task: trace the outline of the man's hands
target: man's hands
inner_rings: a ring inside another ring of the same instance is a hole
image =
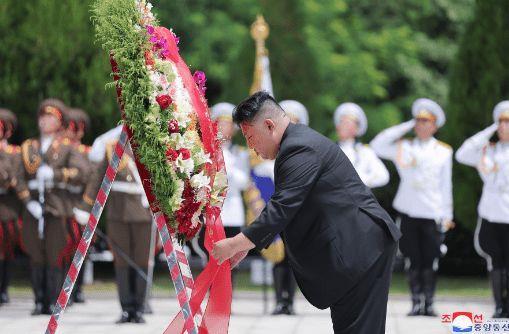
[[[247,256],[248,252],[247,250],[239,252],[236,254],[231,258],[230,259],[230,265],[232,269],[234,268]]]
[[[235,248],[233,238],[227,238],[217,242],[214,244],[214,248],[212,250],[212,256],[217,260],[218,264],[221,264],[232,257],[238,252]]]
[[[219,241],[215,243],[211,253],[214,258],[218,261],[218,264],[222,264],[225,260],[231,259],[230,261],[232,268],[236,266],[247,254],[249,250],[256,246],[242,233],[238,233],[235,237],[231,238],[227,238]]]

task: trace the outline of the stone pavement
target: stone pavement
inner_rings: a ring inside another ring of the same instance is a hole
[[[93,294],[87,294],[88,299],[85,304],[75,305],[68,309],[62,319],[62,323],[57,333],[62,334],[120,334],[135,333],[160,334],[178,309],[177,301],[172,297],[164,298],[160,296],[151,299],[151,304],[155,314],[145,316],[148,323],[143,325],[133,324],[115,325],[114,322],[120,314],[119,306],[115,296],[110,291],[103,294],[97,292]],[[324,334],[333,333],[329,312],[316,309],[299,296],[296,305],[297,316],[275,316],[263,315],[263,306],[260,292],[235,292],[232,309],[233,313],[230,325],[230,334],[266,334],[270,333],[285,334]],[[418,317],[409,318],[404,315],[408,310],[410,305],[407,296],[391,296],[388,308],[387,328],[385,333],[392,334],[432,334],[451,333],[447,326],[441,323],[440,318]],[[30,296],[15,296],[9,305],[0,307],[0,334],[20,333],[43,333],[49,316],[41,316],[33,317],[29,315],[32,305]],[[451,313],[455,311],[470,311],[476,313],[482,313],[485,318],[491,315],[493,307],[488,299],[448,298],[442,297],[437,300],[437,312],[442,313]]]

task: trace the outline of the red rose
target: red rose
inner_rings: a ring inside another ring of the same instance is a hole
[[[180,153],[182,156],[183,160],[186,160],[190,158],[191,156],[191,154],[189,150],[185,148],[181,148],[183,149],[180,149]]]
[[[168,95],[160,95],[156,97],[156,100],[157,102],[163,110],[168,108],[173,102],[170,96]]]
[[[171,148],[168,148],[166,152],[166,156],[168,160],[173,161],[175,161],[178,157],[179,153]]]
[[[170,134],[175,133],[179,133],[180,130],[179,127],[178,121],[174,119],[173,119],[168,122],[168,131]]]
[[[146,51],[144,57],[145,55],[145,61],[147,66],[153,66],[155,63],[152,53],[150,51]]]

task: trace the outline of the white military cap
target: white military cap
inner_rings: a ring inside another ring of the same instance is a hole
[[[424,98],[416,99],[412,105],[412,114],[414,118],[426,118],[434,120],[438,128],[442,127],[445,123],[446,119],[445,114],[443,110],[438,103],[430,99]]]
[[[281,107],[285,112],[285,113],[298,119],[299,124],[309,125],[309,118],[307,110],[305,106],[301,103],[295,100],[284,100],[278,103]]]
[[[235,107],[236,106],[232,104],[227,102],[222,102],[215,104],[211,109],[211,117],[213,120],[222,119],[228,120],[232,121],[232,113]]]
[[[354,103],[350,102],[346,102],[339,105],[336,109],[334,113],[334,121],[336,128],[340,124],[342,116],[346,116],[352,118],[358,123],[358,131],[357,136],[361,136],[365,134],[367,129],[367,119],[365,114],[362,108],[358,105]]]
[[[493,111],[493,118],[495,123],[498,123],[500,119],[509,119],[509,100],[505,100],[498,103],[495,107]]]

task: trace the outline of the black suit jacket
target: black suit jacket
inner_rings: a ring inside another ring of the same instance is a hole
[[[321,309],[329,307],[345,295],[376,261],[388,245],[392,244],[401,237],[401,233],[388,214],[379,204],[369,188],[364,185],[347,157],[335,143],[313,130],[303,125],[290,124],[284,133],[275,163],[275,191],[262,213],[254,223],[243,229],[243,233],[254,243],[259,250],[269,245],[274,237],[282,231],[290,263],[301,291],[310,303]]]

